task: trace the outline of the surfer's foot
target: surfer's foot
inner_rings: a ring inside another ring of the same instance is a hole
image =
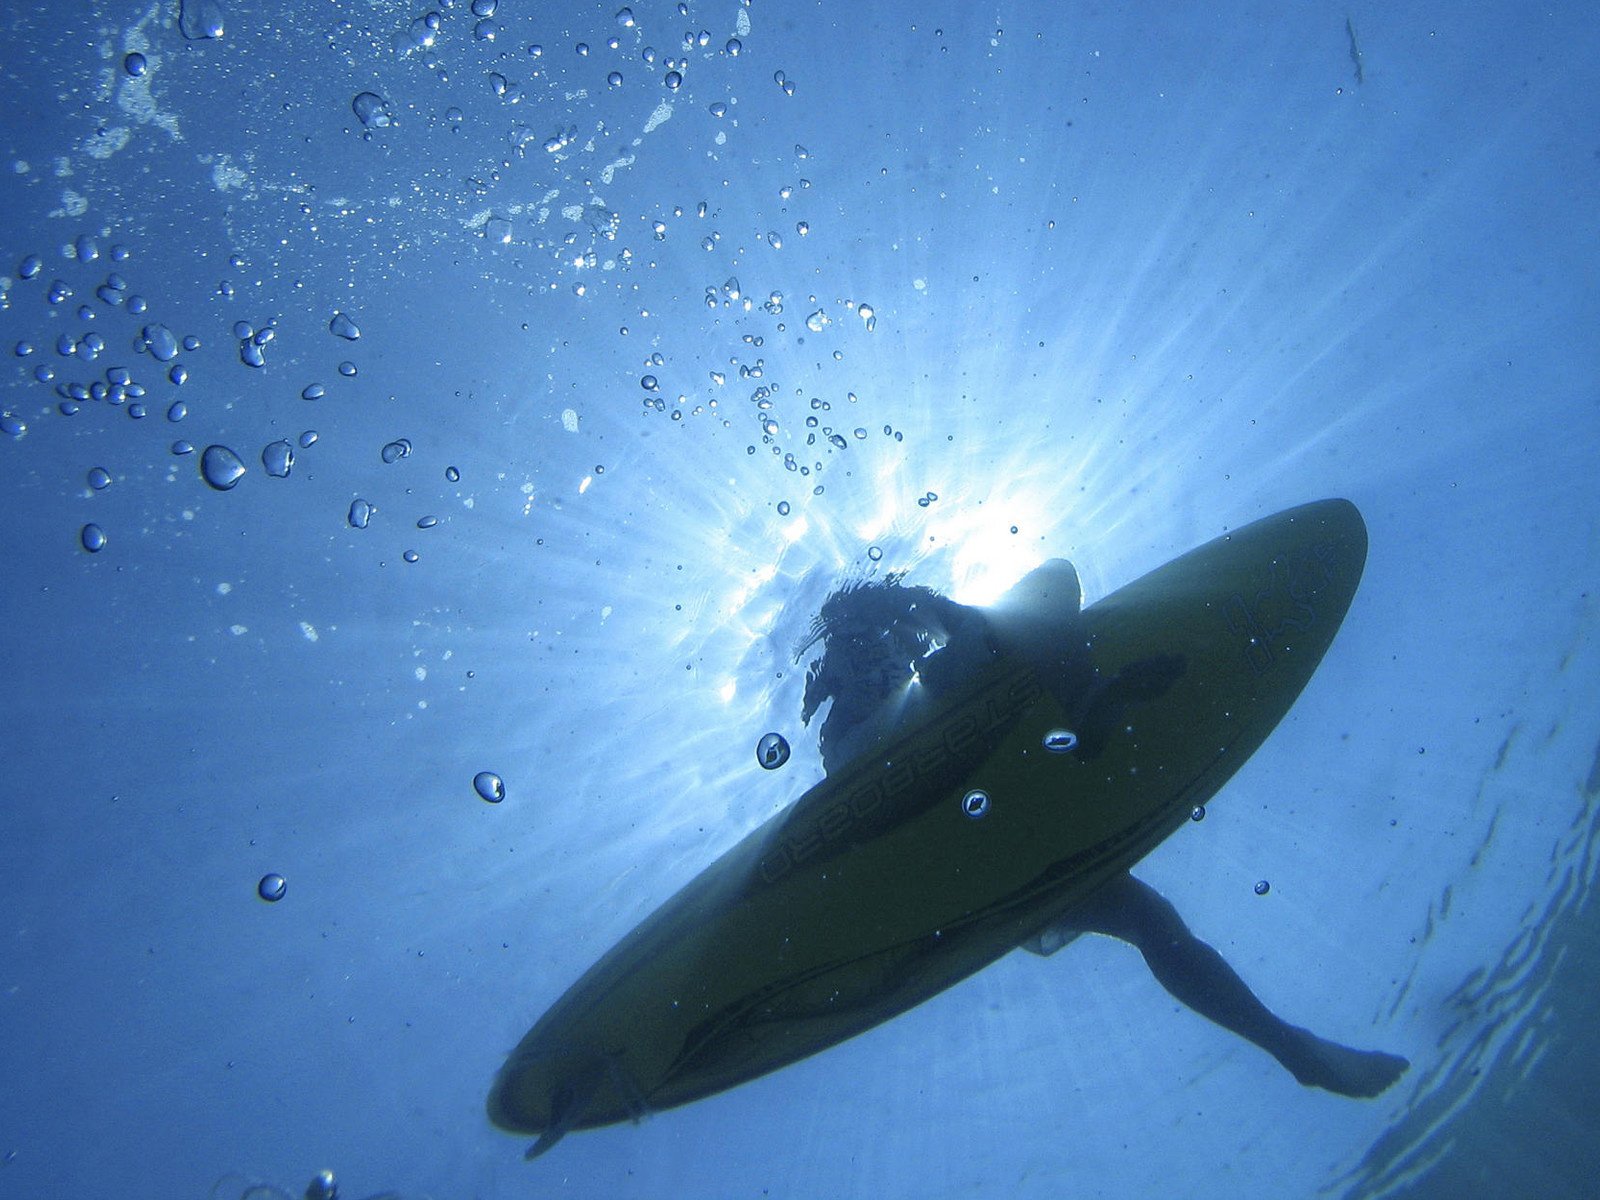
[[[1319,1038],[1305,1030],[1297,1030],[1297,1046],[1281,1060],[1300,1083],[1354,1098],[1369,1098],[1379,1095],[1396,1082],[1409,1066],[1408,1059],[1378,1051],[1361,1051]]]

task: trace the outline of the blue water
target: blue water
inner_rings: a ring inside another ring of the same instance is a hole
[[[239,1197],[252,1180],[297,1195],[326,1167],[348,1197],[1121,1197],[1581,1195],[1599,1155],[1595,853],[1600,776],[1600,489],[1600,205],[1600,31],[1587,4],[1320,5],[695,3],[436,3],[122,3],[7,6],[0,251],[0,1196]],[[577,975],[676,888],[821,776],[790,648],[840,577],[877,569],[983,604],[1046,557],[1071,557],[1092,601],[1227,528],[1326,495],[1355,500],[1371,529],[1367,574],[1338,640],[1292,713],[1208,810],[1139,867],[1278,1012],[1329,1037],[1410,1057],[1401,1084],[1371,1102],[1302,1089],[1266,1055],[1174,1005],[1127,946],[1087,937],[1049,960],[1016,954],[887,1026],[754,1083],[639,1123],[573,1135],[537,1163],[483,1115],[503,1055]],[[246,471],[228,491],[201,477],[206,447],[227,447]],[[762,772],[752,750],[769,729],[795,745],[782,769]],[[486,804],[472,783],[486,769],[504,778],[505,801]]]

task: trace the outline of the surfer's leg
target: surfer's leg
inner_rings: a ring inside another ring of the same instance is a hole
[[[1165,990],[1189,1008],[1268,1051],[1303,1084],[1354,1097],[1376,1096],[1392,1084],[1409,1065],[1404,1058],[1373,1051],[1360,1051],[1319,1038],[1307,1030],[1288,1024],[1263,1005],[1219,953],[1191,932],[1173,906],[1155,890],[1126,873],[1109,882],[1072,913],[1070,920],[1084,930],[1110,935],[1136,946]]]

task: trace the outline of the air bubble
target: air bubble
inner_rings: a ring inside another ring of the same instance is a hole
[[[368,527],[371,517],[376,510],[374,506],[363,499],[357,498],[351,502],[347,517],[348,524],[354,529],[364,529]]]
[[[217,491],[226,491],[232,489],[246,473],[246,468],[239,456],[226,446],[214,444],[205,449],[202,455],[200,467],[202,476],[207,484]]]
[[[286,440],[276,440],[263,449],[261,457],[263,467],[269,476],[276,478],[285,478],[290,475],[294,462],[294,453],[292,444]]]
[[[104,468],[96,467],[88,472],[87,478],[88,486],[97,491],[103,490],[111,484],[113,478]]]
[[[791,752],[790,745],[782,735],[776,732],[768,732],[759,739],[756,751],[757,761],[764,769],[773,770],[782,766],[789,760]]]
[[[284,898],[286,891],[286,880],[281,874],[271,873],[262,877],[258,883],[257,891],[260,898],[264,901],[274,903]]]
[[[142,348],[146,349],[153,357],[162,362],[169,362],[176,358],[178,351],[178,341],[172,331],[162,324],[150,324],[143,327],[142,334]]]
[[[474,789],[483,800],[492,803],[499,803],[503,801],[506,794],[504,782],[498,774],[488,771],[483,771],[474,776],[473,783]]]
[[[988,793],[980,789],[974,789],[967,792],[962,798],[961,807],[964,814],[973,819],[979,819],[987,815],[991,808],[991,800]]]
[[[1078,741],[1076,734],[1069,730],[1059,728],[1050,730],[1042,737],[1042,745],[1048,751],[1055,754],[1062,754],[1067,753],[1076,748]]]
[[[329,331],[336,336],[351,341],[358,340],[362,334],[353,319],[343,312],[336,312],[329,324]]]
[[[1255,894],[1259,896],[1266,895],[1270,890],[1270,882],[1264,879],[1259,881],[1255,884],[1253,889]]]
[[[393,125],[393,119],[386,100],[377,94],[369,91],[363,91],[355,96],[352,101],[352,110],[364,127],[371,128],[383,128]]]
[[[91,523],[83,526],[80,532],[80,542],[84,550],[90,553],[97,553],[106,546],[107,539],[101,527],[96,524]]]

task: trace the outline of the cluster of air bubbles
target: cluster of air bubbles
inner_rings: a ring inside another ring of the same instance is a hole
[[[780,69],[774,73],[774,81],[787,96],[793,96],[795,90],[793,81],[787,78],[786,73]]]
[[[241,320],[236,322],[232,328],[233,335],[239,339],[239,357],[241,362],[253,368],[262,368],[265,364],[265,349],[276,337],[276,319],[268,321],[264,326],[257,328],[249,322]]]
[[[821,333],[832,322],[825,312],[819,309],[807,317],[805,323],[807,328],[814,333]]]
[[[930,490],[922,496],[918,498],[917,503],[919,507],[926,508],[938,500],[938,495]]]

